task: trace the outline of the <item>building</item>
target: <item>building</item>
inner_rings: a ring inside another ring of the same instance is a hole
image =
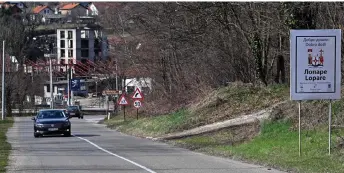
[[[33,8],[32,13],[33,13],[32,18],[34,20],[41,20],[42,22],[46,22],[46,17],[50,15],[53,15],[54,13],[54,12],[49,6],[45,5],[40,5]]]
[[[0,7],[1,9],[5,9],[10,10],[12,14],[19,14],[23,12],[23,10],[16,5],[18,4],[15,4],[7,2],[0,2]]]
[[[54,14],[54,12],[49,6],[45,5],[38,5],[40,6],[35,6],[37,7],[33,8],[32,12],[35,14],[45,15],[50,14]]]
[[[87,8],[84,6],[80,5],[80,3],[69,3],[64,5],[60,8],[59,9],[60,14],[65,15],[76,17],[77,16],[86,16],[87,12]]]
[[[107,59],[107,45],[102,41],[106,40],[100,30],[85,27],[81,28],[67,29],[57,29],[57,60],[59,64],[75,64],[79,61],[84,62],[87,60],[94,62],[94,61],[102,59],[102,60]],[[101,42],[103,44],[98,44]],[[63,69],[64,71],[67,69]]]
[[[148,77],[144,78],[143,77],[141,78],[133,78],[125,79],[125,89],[126,93],[132,93],[138,88],[140,89],[143,94],[149,94],[152,89],[152,79]]]

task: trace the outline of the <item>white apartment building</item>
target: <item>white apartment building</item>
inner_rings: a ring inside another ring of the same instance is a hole
[[[96,55],[95,54],[95,50],[94,45],[96,37],[96,33],[95,30],[82,28],[84,29],[57,29],[57,59],[59,64],[76,64],[76,60],[81,61],[84,59],[88,59],[89,60],[94,61]],[[107,50],[103,50],[103,46],[101,46],[102,52]],[[67,69],[63,68],[63,72]]]

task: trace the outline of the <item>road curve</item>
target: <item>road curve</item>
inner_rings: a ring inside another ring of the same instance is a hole
[[[73,137],[66,137],[60,136],[36,138],[33,137],[33,123],[30,117],[15,118],[14,126],[7,132],[8,140],[12,146],[9,165],[7,168],[8,173],[20,172],[31,173],[62,173],[66,172],[81,173],[99,173],[120,172],[137,173],[135,172],[150,173],[243,173],[276,173],[281,172],[276,170],[270,170],[264,167],[239,162],[228,159],[210,156],[175,147],[159,142],[155,142],[147,139],[143,139],[130,136],[108,129],[102,125],[95,124],[94,119],[100,116],[86,116],[84,120],[72,118],[72,131]]]

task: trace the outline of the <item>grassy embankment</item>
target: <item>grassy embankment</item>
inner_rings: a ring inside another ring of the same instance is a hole
[[[201,135],[170,141],[171,143],[201,152],[216,155],[224,156],[255,163],[257,163],[295,172],[344,172],[344,146],[344,141],[340,139],[344,134],[344,130],[340,128],[334,128],[332,132],[332,156],[328,155],[327,144],[328,146],[327,119],[327,111],[328,109],[326,101],[312,101],[302,103],[302,157],[298,156],[297,106],[296,102],[289,102],[278,107],[273,113],[273,121],[225,129],[219,131]],[[240,86],[238,87],[228,87],[217,90],[212,93],[198,104],[191,105],[188,109],[181,110],[171,114],[162,116],[142,118],[138,120],[132,118],[124,122],[121,116],[117,117],[106,122],[109,126],[117,129],[123,132],[139,136],[159,136],[170,133],[192,128],[201,125],[236,117],[242,114],[254,112],[265,108],[277,102],[289,99],[289,88],[285,86],[274,86],[267,88],[244,87]],[[340,125],[344,122],[341,116],[344,105],[344,100],[333,102],[333,124]]]
[[[6,134],[9,127],[10,128],[13,124],[13,119],[11,118],[9,118],[3,121],[0,120],[0,147],[1,145],[0,154],[0,173],[6,172],[6,171],[5,167],[7,166],[10,152],[11,150],[11,145],[7,142],[6,138]]]
[[[192,105],[187,109],[183,109],[173,113],[166,115],[152,117],[146,116],[136,121],[136,115],[127,115],[127,121],[123,121],[122,113],[118,116],[105,123],[109,126],[125,133],[140,136],[152,136],[154,137],[170,133],[194,128],[199,126],[233,118],[237,117],[243,114],[253,113],[268,107],[272,104],[276,103],[289,97],[285,89],[285,86],[276,86],[268,88],[259,88],[250,86],[238,85],[234,85],[234,86],[222,88],[218,90],[215,90],[198,103]]]

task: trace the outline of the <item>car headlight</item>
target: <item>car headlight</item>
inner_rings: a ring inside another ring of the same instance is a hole
[[[42,124],[36,124],[36,128],[37,127],[41,128],[45,126]]]
[[[69,120],[68,122],[67,120],[64,124],[65,126],[69,126],[70,124]]]

